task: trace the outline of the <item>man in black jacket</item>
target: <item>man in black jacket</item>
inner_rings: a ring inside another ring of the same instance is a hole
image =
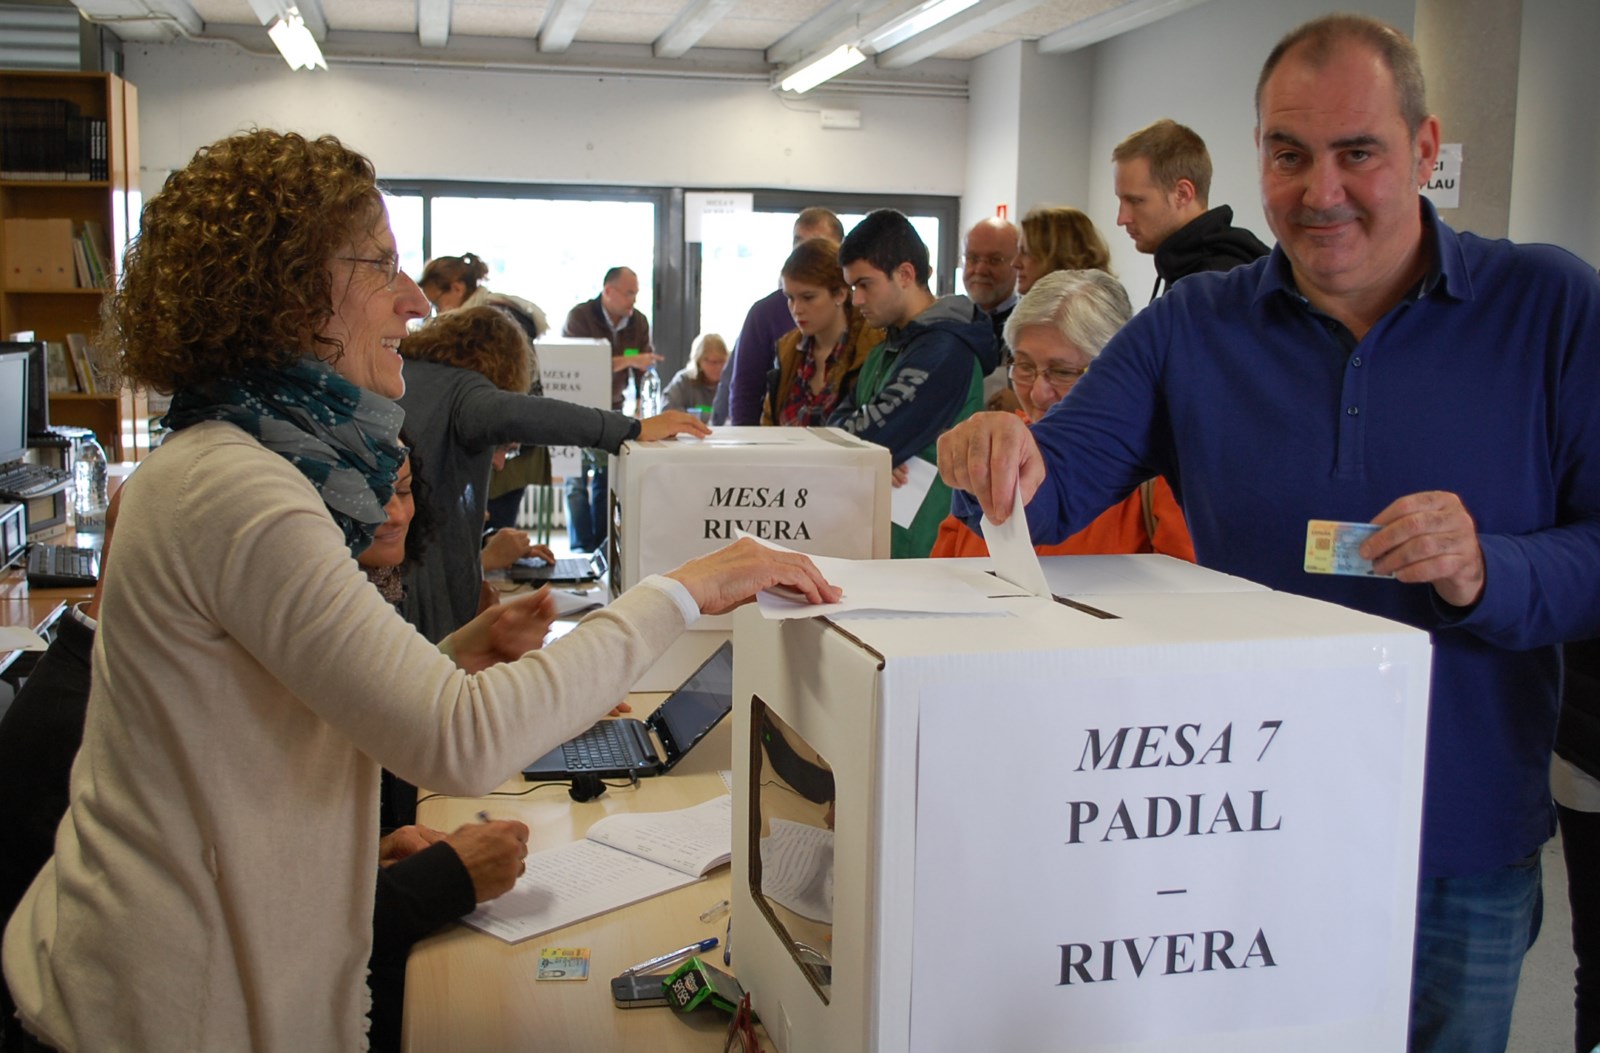
[[[1251,231],[1233,226],[1230,206],[1207,207],[1213,168],[1204,142],[1192,129],[1163,118],[1124,139],[1113,151],[1115,189],[1119,202],[1117,224],[1125,229],[1141,253],[1153,254],[1158,276],[1151,299],[1182,277],[1202,271],[1225,271],[1267,255],[1269,250]]]

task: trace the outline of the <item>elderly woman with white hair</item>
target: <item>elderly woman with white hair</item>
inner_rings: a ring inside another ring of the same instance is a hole
[[[1067,397],[1108,342],[1133,314],[1127,294],[1120,282],[1102,269],[1053,271],[1036,279],[1006,322],[1005,338],[1014,355],[1008,378],[1021,406],[1019,412],[1030,424],[1038,421],[1057,403]],[[1035,546],[1039,555],[1162,553],[1194,562],[1194,550],[1182,514],[1166,480],[1158,477],[1147,481],[1120,503],[1107,510],[1083,530],[1059,544]],[[984,540],[953,515],[942,521],[931,557],[988,556]]]

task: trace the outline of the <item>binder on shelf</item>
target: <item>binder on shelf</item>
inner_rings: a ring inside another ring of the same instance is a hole
[[[72,364],[80,390],[86,394],[97,394],[98,390],[93,363],[93,351],[89,348],[85,335],[81,333],[67,333],[66,338],[69,358]]]
[[[27,290],[70,289],[76,287],[76,266],[73,249],[73,224],[70,218],[29,219],[25,218],[8,218],[4,222],[6,256],[5,261],[5,286],[10,289]]]

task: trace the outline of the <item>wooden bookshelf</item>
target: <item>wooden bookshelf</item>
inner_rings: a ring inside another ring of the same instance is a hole
[[[0,219],[71,219],[76,226],[88,221],[99,224],[106,237],[106,264],[113,280],[120,273],[124,247],[137,226],[140,201],[138,182],[137,90],[115,74],[62,72],[0,71],[0,98],[64,99],[76,105],[84,116],[105,119],[108,178],[95,180],[46,179],[0,179]],[[45,288],[18,288],[9,283],[9,275],[0,275],[0,335],[32,329],[37,339],[64,343],[67,333],[95,334],[105,290],[66,284]],[[109,455],[118,460],[138,460],[149,450],[150,436],[147,399],[143,391],[128,390],[98,394],[56,393],[49,399],[52,424],[92,428]],[[0,221],[0,261],[7,258],[4,223]],[[5,158],[0,155],[0,171],[6,171]]]

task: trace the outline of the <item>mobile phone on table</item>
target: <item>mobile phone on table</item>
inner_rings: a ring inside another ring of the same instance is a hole
[[[615,1005],[620,1008],[637,1008],[653,1006],[668,1006],[668,1001],[664,984],[668,974],[653,973],[649,974],[633,974],[615,977],[610,982]]]

